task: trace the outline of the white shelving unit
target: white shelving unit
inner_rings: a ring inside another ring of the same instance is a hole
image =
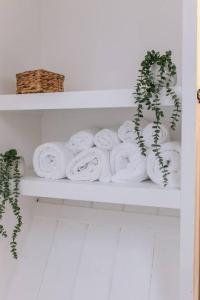
[[[20,257],[17,262],[13,262],[9,254],[9,242],[0,240],[0,270],[4,270],[0,282],[0,300],[64,300],[198,300],[194,291],[195,233],[196,199],[196,93],[197,69],[197,0],[167,1],[157,0],[153,2],[144,0],[124,1],[98,1],[20,0],[20,5],[4,1],[0,10],[1,30],[0,64],[2,71],[0,78],[0,92],[5,94],[0,94],[0,143],[1,153],[11,148],[16,148],[25,158],[28,169],[32,167],[32,158],[35,148],[42,143],[56,140],[65,141],[76,131],[94,126],[100,128],[118,124],[132,117],[136,108],[132,95],[134,90],[120,88],[135,85],[138,73],[138,65],[147,49],[163,50],[171,48],[177,65],[179,85],[177,92],[182,98],[182,118],[177,131],[172,137],[180,141],[182,146],[181,161],[181,189],[163,189],[148,181],[138,184],[110,184],[82,182],[73,182],[66,180],[46,180],[29,173],[21,181],[21,204],[23,216],[24,230],[19,241]],[[46,69],[66,73],[66,88],[69,92],[49,94],[14,95],[13,74],[28,69],[38,68],[39,62]],[[162,103],[166,119],[170,116],[173,106],[169,98],[164,98]],[[9,211],[4,221],[10,230],[14,224]],[[179,210],[180,217],[174,217],[172,209]],[[149,209],[156,208],[152,216],[147,213]],[[133,213],[135,207],[142,209],[139,213]],[[145,117],[150,117],[149,112],[145,112]]]
[[[165,208],[180,209],[180,189],[163,189],[149,181],[138,184],[117,184],[112,184],[73,182],[65,180],[61,180],[55,181],[42,179],[35,176],[27,176],[22,180],[21,187],[21,193],[25,196],[78,200],[95,202],[134,205]],[[38,94],[16,95],[0,95],[0,111],[37,111],[54,110],[85,109],[118,108],[130,108],[134,109],[135,105],[134,102],[133,91],[125,89],[118,90],[87,91],[58,93],[52,94]],[[162,98],[163,107],[172,107],[173,105],[169,97]],[[178,94],[181,96],[181,87],[176,88]]]
[[[96,182],[97,183],[83,182],[73,182],[66,179],[60,180],[53,180],[43,179],[36,176],[26,176],[21,183],[21,192],[23,196],[41,197],[76,200],[89,201],[103,203],[107,203],[122,204],[143,206],[169,208],[180,209],[180,190],[176,189],[163,189],[149,181],[138,184],[113,184],[115,183],[108,184]]]
[[[144,182],[140,184],[112,184],[73,182],[66,180],[60,180],[56,181],[43,179],[33,175],[24,177],[21,184],[21,193],[25,196],[78,200],[106,203],[133,205],[165,208],[180,209],[180,189],[163,189],[149,181]],[[38,111],[82,109],[129,108],[135,109],[133,90],[123,89],[117,90],[82,91],[58,93],[42,94],[8,95],[0,95],[0,111]],[[164,107],[173,107],[173,103],[169,97],[165,97],[161,99]],[[181,98],[181,88],[177,86],[176,91]],[[148,199],[146,196],[148,192]]]
[[[65,179],[56,181],[39,178],[34,175],[26,175],[21,182],[21,194],[26,197],[41,198],[68,199],[73,200],[75,205],[77,200],[81,201],[139,206],[178,209],[182,215],[183,199],[183,189],[163,189],[149,181],[134,185],[126,184],[110,184],[79,182],[72,182]],[[23,111],[44,111],[44,120],[41,122],[42,115],[39,122],[42,127],[45,120],[50,121],[48,118],[48,111],[62,111],[76,111],[79,115],[79,110],[117,108],[133,109],[135,107],[132,96],[132,91],[128,90],[107,90],[101,91],[70,92],[55,94],[17,95],[0,95],[0,111],[9,111],[12,113]],[[161,272],[160,265],[167,259],[169,267],[173,265],[173,273],[178,275],[179,264],[174,265],[174,257],[178,257],[178,224],[172,227],[173,219],[168,219],[164,226],[164,231],[169,238],[162,240],[162,232],[156,238],[156,248],[152,247],[152,239],[148,240],[145,245],[150,252],[155,250],[160,257],[158,261],[152,256],[148,258],[153,267],[153,284],[148,294],[143,294],[145,300],[152,295],[152,300],[168,299],[170,290],[170,297],[174,300],[178,297],[179,292],[177,288],[177,277],[172,281],[168,279],[171,277],[170,272],[165,279],[166,287],[165,291],[161,292],[157,285],[157,272]],[[41,300],[44,295],[50,297],[48,290],[49,278],[56,275],[52,273],[52,257],[44,253],[41,258],[38,252],[40,265],[36,264],[37,268],[38,279],[36,283],[27,270],[27,266],[30,270],[35,263],[34,259],[29,265],[24,259],[21,263],[17,271],[6,300],[11,300],[14,294],[20,295],[20,300],[25,300],[29,289],[24,289],[23,296],[21,290],[23,286],[21,280],[33,290],[35,295],[39,293]],[[43,206],[38,205],[42,210],[42,214],[39,219],[35,217],[27,247],[22,253],[28,258],[33,240],[37,241],[36,236],[41,229],[43,233],[41,236],[46,234],[46,226],[51,229],[51,212],[54,211],[54,222],[59,219],[59,229],[54,238],[51,234],[51,238],[58,240],[63,234],[63,228],[67,228],[69,220],[65,220],[66,224],[60,220],[67,219],[63,215],[61,206],[59,211],[58,207],[49,205]],[[93,211],[75,208],[71,217],[67,214],[67,218],[76,218],[77,223],[77,215],[93,216]],[[89,297],[88,288],[82,286],[83,275],[88,273],[86,265],[82,271],[76,273],[76,277],[82,287],[83,293]],[[160,251],[166,241],[174,243],[173,252],[169,246],[167,256],[162,256]],[[86,257],[93,250],[92,245],[96,240],[93,235],[88,245],[86,241],[87,252]],[[145,272],[141,274],[143,281],[146,285],[151,284],[150,277]],[[162,218],[154,216],[147,226],[152,226],[153,222],[159,226]],[[60,290],[53,289],[52,294],[53,296],[63,295],[65,289],[63,286]],[[166,98],[162,103],[165,109],[172,108],[172,104]],[[67,240],[63,240],[62,243],[69,243],[70,250],[76,240],[70,240],[70,237],[66,236]],[[57,244],[52,244],[55,258],[61,254],[57,248]],[[123,264],[124,258],[127,254],[128,248],[120,254],[121,258],[118,264]],[[121,227],[121,222],[122,214],[116,216],[117,220],[115,226]],[[62,254],[60,261],[55,260],[58,265],[67,263]],[[121,273],[126,277],[128,271],[129,275],[137,277],[136,273],[133,274],[129,271],[125,270]],[[118,293],[114,288],[112,298],[116,293],[124,294],[123,289],[119,288]],[[133,219],[137,219],[136,226],[141,227],[142,222],[133,215]],[[182,243],[188,239],[182,230]],[[141,253],[140,259],[146,260],[146,253]],[[48,261],[49,268],[44,272],[45,261]],[[80,296],[80,291],[77,287],[74,292],[77,293],[77,300]],[[41,244],[41,251],[48,250],[45,245]],[[119,276],[117,271],[113,275],[113,282],[115,282],[115,276]],[[41,283],[39,279],[43,282],[41,291],[37,290]],[[94,219],[89,221],[90,226],[94,226]],[[145,231],[141,231],[140,236],[146,237]],[[85,234],[90,235],[91,228],[89,227]],[[98,219],[104,218],[99,210]],[[110,238],[114,239],[115,233],[111,233]],[[133,291],[129,291],[129,296],[133,297]],[[98,272],[98,267],[94,268],[93,272]],[[48,219],[43,211],[47,210]],[[89,275],[86,275],[87,280],[91,280]],[[127,244],[131,244],[128,236]],[[154,235],[157,232],[154,225]],[[103,238],[101,243],[107,243]],[[63,270],[62,276],[67,276]],[[182,276],[188,276],[183,271]],[[185,260],[185,251],[183,251],[183,255]],[[85,264],[84,259],[80,264]],[[43,134],[45,137],[45,130],[43,129]],[[125,212],[124,218],[128,217]],[[83,238],[84,234],[78,237]],[[94,250],[97,256],[98,251]],[[138,289],[137,294],[141,295]],[[108,272],[104,276],[109,276]],[[73,226],[72,233],[75,230]],[[91,295],[95,296],[92,291]]]
[[[35,110],[46,110],[69,109],[77,109],[112,108],[131,108],[135,107],[133,94],[133,90],[123,89],[117,90],[110,90],[88,91],[80,91],[59,93],[41,94],[12,95],[0,95],[0,111],[12,111]],[[173,106],[171,99],[168,97],[162,98],[163,106]],[[181,89],[180,86],[177,90],[178,95],[181,95]]]
[[[28,172],[21,180],[21,195],[26,198],[27,203],[30,199],[38,199],[40,204],[34,205],[33,218],[27,240],[21,252],[20,259],[8,289],[5,293],[7,300],[12,300],[15,294],[22,300],[27,300],[31,293],[31,299],[61,299],[68,295],[72,295],[78,300],[87,300],[130,299],[136,295],[143,300],[151,299],[156,300],[165,299],[176,300],[179,295],[179,219],[175,217],[152,216],[136,214],[128,211],[115,212],[115,205],[121,205],[125,210],[129,207],[143,207],[144,211],[149,208],[172,209],[181,210],[181,189],[164,189],[149,181],[138,184],[121,184],[93,182],[73,182],[66,179],[58,180],[50,180],[37,177],[33,172]],[[0,95],[0,110],[11,116],[11,121],[16,113],[23,121],[20,138],[28,138],[29,144],[32,138],[32,133],[28,136],[31,131],[31,126],[26,129],[30,116],[39,137],[38,141],[42,142],[49,139],[49,133],[58,136],[61,127],[71,124],[70,120],[76,123],[76,117],[86,124],[92,124],[96,118],[103,120],[108,107],[111,111],[109,115],[113,121],[113,110],[117,111],[120,118],[133,114],[135,107],[131,90],[104,90],[102,91],[70,92],[54,94],[17,95]],[[76,206],[76,202],[95,202],[105,209],[83,208],[58,205],[61,199],[69,200]],[[162,290],[158,278],[164,264],[170,268],[163,278]],[[163,99],[163,107],[166,111],[173,108],[172,103],[167,99]],[[112,205],[113,211],[105,211],[106,205]],[[7,262],[0,260],[0,267],[5,268]],[[11,126],[11,131],[15,130],[15,119]],[[44,197],[49,204],[40,203]],[[42,113],[30,115],[33,110]],[[67,280],[67,286],[65,279],[73,276],[72,280]],[[181,88],[176,89],[181,95]],[[95,262],[98,256],[100,263]],[[54,199],[53,205],[49,199]],[[125,110],[121,117],[121,110]],[[34,244],[38,245],[34,251]],[[55,272],[59,268],[59,275]]]

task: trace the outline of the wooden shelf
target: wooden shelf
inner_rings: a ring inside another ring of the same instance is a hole
[[[101,108],[119,108],[134,107],[135,105],[134,103],[133,90],[125,89],[119,89],[117,90],[110,90],[88,91],[79,91],[59,93],[43,94],[37,94],[15,95],[0,95],[0,111],[17,111],[42,110],[65,109],[78,109]],[[173,104],[167,96],[162,99],[163,106],[172,106]],[[177,87],[176,89],[178,94],[181,95],[181,89]]]
[[[40,178],[36,176],[27,176],[22,179],[21,186],[21,193],[26,196],[41,197],[64,199],[98,202],[145,206],[154,207],[173,208],[180,209],[180,190],[176,189],[163,189],[149,181],[138,184],[116,184],[112,183],[108,184],[96,182],[74,182],[66,179],[58,180],[52,180]]]

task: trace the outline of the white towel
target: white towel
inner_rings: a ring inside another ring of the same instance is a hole
[[[101,149],[111,151],[116,145],[120,143],[120,141],[117,134],[117,129],[113,128],[114,129],[103,129],[98,132],[95,136],[94,142],[97,147]]]
[[[129,143],[136,143],[136,138],[137,136],[135,132],[135,126],[132,120],[127,120],[119,127],[118,132],[118,136],[122,142]],[[141,122],[141,131],[148,123],[148,121],[144,119],[142,119]]]
[[[92,147],[94,144],[94,138],[98,130],[99,129],[90,129],[86,130],[83,130],[78,132],[71,136],[71,137],[67,143],[67,147],[75,154],[77,154]]]
[[[142,131],[142,135],[143,135],[146,147],[152,147],[152,144],[154,144],[153,134],[154,130],[153,128],[154,124],[153,123],[149,123]],[[161,124],[161,126],[159,136],[159,144],[162,144],[170,141],[170,135],[169,128],[168,128],[163,124]]]
[[[141,155],[140,151],[137,145],[132,143],[123,143],[115,147],[111,153],[111,159],[110,157],[111,164],[111,168],[114,175],[112,177],[112,181],[115,182],[140,182],[146,179],[147,179],[146,164],[146,157]]]
[[[167,186],[172,188],[179,187],[180,185],[180,154],[181,148],[179,143],[177,142],[171,142],[161,145],[161,156],[163,157],[164,161],[169,163],[168,169],[170,174],[168,176],[168,184]],[[151,150],[147,158],[147,172],[151,180],[155,183],[161,186],[163,186],[163,177],[158,160],[155,156],[155,153]]]
[[[94,181],[98,180],[102,182],[110,182],[111,180],[111,174],[109,160],[109,153],[106,151],[94,147],[80,153],[75,157],[74,158],[68,166],[66,171],[67,177],[71,180],[82,181]]]
[[[72,160],[73,156],[72,152],[68,149],[67,148],[64,143],[54,142],[50,143],[48,143],[40,145],[35,151],[34,153],[33,160],[33,166],[36,174],[40,177],[42,177],[52,179],[60,179],[66,177],[66,168],[69,162]]]

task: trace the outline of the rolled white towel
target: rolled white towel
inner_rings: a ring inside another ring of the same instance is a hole
[[[101,149],[111,151],[116,145],[120,143],[120,141],[117,134],[117,129],[113,128],[114,129],[103,129],[101,130],[95,135],[94,142],[97,147]]]
[[[146,147],[148,147],[150,148],[154,142],[153,136],[154,128],[153,130],[154,123],[149,123],[142,131],[142,135],[143,135]],[[162,144],[170,141],[170,133],[169,128],[168,128],[163,124],[161,124],[161,126],[159,136],[159,144]]]
[[[112,177],[112,181],[115,182],[140,182],[148,178],[146,170],[146,157],[141,155],[140,151],[137,145],[132,143],[121,143],[121,144],[117,146],[112,150],[110,159],[111,163],[111,168],[114,175]]]
[[[162,145],[161,144],[161,149],[160,149],[163,160],[169,164],[168,169],[169,173],[170,173],[167,178],[168,178],[168,183],[167,187],[173,188],[181,186],[180,185],[180,167],[181,163],[180,160],[180,156],[181,148],[179,143],[177,142],[170,142]],[[147,172],[151,180],[155,183],[161,186],[163,186],[163,176],[158,160],[155,156],[155,153],[152,151],[150,151],[147,158]]]
[[[81,152],[90,148],[94,145],[94,138],[96,134],[98,131],[98,129],[94,128],[96,129],[92,129],[84,130],[80,131],[71,136],[71,137],[67,143],[67,146],[75,155]]]
[[[118,132],[118,136],[121,141],[127,143],[136,143],[136,138],[137,136],[135,132],[135,127],[133,121],[129,120],[127,120],[119,127]],[[144,119],[142,119],[141,122],[141,131],[148,123],[148,121]]]
[[[71,151],[66,147],[64,143],[54,142],[50,143],[48,143],[40,145],[35,151],[33,157],[33,165],[35,173],[40,177],[51,179],[60,179],[66,177],[66,168],[69,162],[73,159],[73,155]]]
[[[71,180],[82,181],[94,181],[98,180],[102,182],[110,182],[111,180],[111,174],[109,160],[109,153],[106,151],[94,147],[80,153],[76,156],[74,158],[70,163],[67,168],[66,173],[67,177]]]

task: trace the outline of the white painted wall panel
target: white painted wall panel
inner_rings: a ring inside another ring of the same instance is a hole
[[[55,299],[64,300],[146,300],[150,299],[155,300],[178,300],[178,280],[179,262],[178,223],[172,217],[165,218],[157,216],[138,216],[138,214],[107,211],[84,208],[61,207],[60,205],[38,204],[35,213],[35,218],[16,273],[10,289],[10,296],[2,300],[25,300]]]
[[[108,0],[87,0],[83,1],[75,0],[42,0],[42,65],[46,68],[50,68],[62,73],[66,74],[66,82],[65,86],[66,90],[70,90],[116,88],[128,88],[135,84],[137,73],[139,63],[148,49],[154,49],[162,51],[170,49],[174,52],[174,59],[178,67],[178,72],[180,76],[181,56],[181,17],[182,11],[181,0],[163,0],[165,1],[155,0],[150,1],[142,0]]]
[[[71,136],[71,135],[80,130],[96,127],[97,128],[105,128],[115,126],[119,127],[125,120],[132,119],[134,115],[135,111],[134,106],[133,108],[109,109],[95,109],[89,110],[85,109],[79,110],[71,110],[49,111],[44,112],[42,120],[42,141],[46,142],[50,141],[55,140],[67,141]],[[172,138],[174,140],[180,140],[181,136],[181,125],[179,122],[176,132],[171,132]],[[164,108],[165,117],[164,121],[169,123],[171,111],[172,112],[171,108]],[[145,116],[147,120],[151,121],[154,119],[152,114],[146,111]]]
[[[40,21],[39,0],[0,0],[0,55],[0,94],[11,93],[15,93],[16,87],[16,81],[15,77],[16,73],[39,66],[40,62]],[[30,166],[32,158],[32,154],[35,147],[40,141],[40,123],[38,118],[32,115],[28,115],[0,113],[0,152],[4,152],[10,148],[16,148],[25,158],[27,165]],[[1,270],[4,270],[0,277],[0,299],[5,299],[5,292],[6,292],[13,273],[16,267],[16,263],[11,256],[10,251],[9,240],[0,240],[0,262]],[[25,232],[19,236],[19,250],[22,241],[29,227],[32,217],[32,210],[33,200],[21,199],[20,203],[22,210],[24,224],[23,228]],[[9,207],[9,211],[5,218],[5,223],[11,232],[15,220]]]
[[[56,220],[48,220],[48,221],[36,218],[32,224],[32,228],[29,235],[24,252],[18,262],[17,274],[18,274],[16,278],[13,282],[8,292],[7,300],[19,299],[22,300],[35,300],[38,296],[44,273],[50,252],[52,245],[57,226]],[[31,277],[26,275],[31,273]],[[29,255],[30,252],[33,255]]]
[[[152,274],[152,278],[150,291],[150,300],[176,300],[180,299],[179,280],[180,276],[179,271],[179,261],[180,257],[179,252],[179,236],[170,236],[166,235],[162,236],[161,235],[157,237],[156,242],[154,253],[154,260]]]
[[[85,246],[82,253],[81,262],[73,293],[71,299],[76,300],[85,300],[90,299],[101,300],[105,300],[109,299],[111,285],[113,273],[114,272],[115,256],[118,247],[119,235],[119,231],[116,227],[100,226],[95,226],[91,225],[88,227],[88,231],[85,242]]]
[[[151,274],[153,262],[154,240],[154,234],[149,232],[145,232],[137,228],[134,230],[126,229],[122,229],[120,236],[119,246],[118,251],[116,258],[116,262],[114,272],[110,296],[110,300],[132,300],[134,296],[134,300],[144,300],[148,299],[149,295],[150,288]]]
[[[0,94],[7,93],[15,93],[16,87],[15,78],[15,74],[19,72],[38,67],[40,66],[40,41],[41,37],[40,32],[40,15],[39,4],[40,0],[0,0],[0,36],[1,40],[0,47]]]
[[[38,300],[45,300],[43,299],[53,300],[57,299],[62,300],[71,300],[72,293],[75,283],[76,278],[78,271],[85,239],[88,226],[85,224],[70,223],[65,221],[60,221],[57,229],[53,245],[45,271],[41,286],[39,293]]]

